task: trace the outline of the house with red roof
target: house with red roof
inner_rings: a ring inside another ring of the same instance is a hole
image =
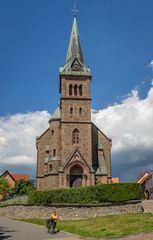
[[[10,171],[5,171],[0,177],[4,177],[8,182],[10,186],[10,188],[14,188],[15,184],[15,182],[19,180],[23,180],[27,181],[30,180],[30,176],[25,174],[13,173],[8,172]]]
[[[120,181],[119,177],[112,177],[112,183],[120,183]]]

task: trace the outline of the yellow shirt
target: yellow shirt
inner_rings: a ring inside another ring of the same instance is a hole
[[[51,220],[52,220],[56,222],[58,218],[58,215],[54,213],[53,212],[50,216]]]

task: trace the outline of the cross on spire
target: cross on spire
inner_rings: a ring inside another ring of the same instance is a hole
[[[76,16],[79,11],[76,6],[76,1],[74,0],[73,9],[70,10],[72,11],[74,16]]]

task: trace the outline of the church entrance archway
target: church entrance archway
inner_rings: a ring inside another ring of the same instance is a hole
[[[83,170],[81,166],[77,165],[73,166],[70,170],[70,187],[80,187],[82,186],[83,174]]]

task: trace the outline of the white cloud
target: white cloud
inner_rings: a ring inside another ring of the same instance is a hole
[[[17,167],[21,173],[24,172],[23,167],[29,170],[31,174],[35,174],[34,170],[36,163],[36,153],[35,142],[36,136],[41,134],[49,125],[47,125],[50,116],[48,112],[44,111],[39,112],[27,113],[20,113],[4,117],[0,117],[0,167],[1,165],[0,172],[7,170],[15,171]]]
[[[137,90],[133,90],[120,104],[116,104],[105,109],[100,110],[92,115],[93,120],[97,126],[113,140],[112,155],[113,172],[118,175],[125,180],[133,180],[138,175],[139,171],[142,171],[148,169],[153,170],[153,86],[151,86],[145,99],[140,99],[139,95]]]
[[[149,67],[151,67],[153,71],[153,61],[152,59],[149,65]]]
[[[121,103],[117,103],[102,110],[93,110],[92,114],[92,118],[95,123],[107,136],[112,138],[112,157],[113,175],[116,175],[122,178],[122,180],[134,180],[139,173],[139,171],[153,169],[153,82],[145,99],[140,99],[139,95],[137,90],[133,90],[123,99]],[[40,111],[42,112],[20,113],[13,115],[4,117],[0,117],[0,170],[1,172],[7,169],[13,171],[30,173],[35,176],[36,158],[35,137],[38,136],[49,126],[48,121],[51,115],[46,111]]]

